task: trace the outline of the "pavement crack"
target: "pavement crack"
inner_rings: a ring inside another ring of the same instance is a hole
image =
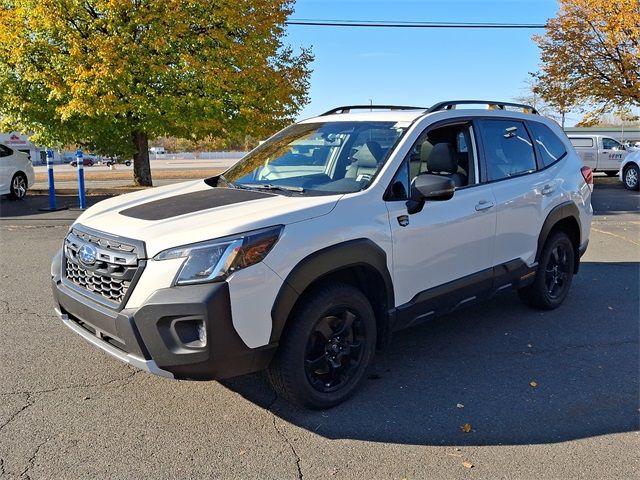
[[[44,445],[50,441],[50,438],[48,438],[39,444],[38,444],[36,448],[29,459],[27,465],[24,469],[20,474],[20,478],[24,478],[30,480],[31,478],[28,473],[35,465],[35,461],[38,454],[40,450]]]
[[[21,413],[26,410],[30,407],[35,403],[35,399],[33,399],[31,394],[26,392],[19,392],[22,394],[26,395],[26,404],[22,406],[19,410],[9,417],[9,419],[0,426],[0,432],[8,425]]]
[[[4,465],[4,459],[2,458],[0,458],[0,475],[5,475],[6,473]]]
[[[107,387],[113,384],[121,382],[121,385],[116,385],[122,387],[130,384],[135,376],[143,371],[137,370],[133,370],[125,377],[112,379],[107,381],[93,384],[93,383],[69,385],[56,387],[53,388],[29,391],[0,392],[0,396],[23,395],[27,395],[28,398],[35,395],[48,393],[52,393],[65,390],[69,390],[85,388],[94,388]]]
[[[289,447],[294,456],[297,470],[297,476],[298,480],[303,480],[304,476],[301,467],[301,459],[292,443],[285,434],[283,430],[279,428],[276,421],[277,417],[272,410],[273,405],[278,401],[278,397],[276,394],[274,398],[267,407],[267,411],[271,414],[273,426],[276,432],[284,441]]]

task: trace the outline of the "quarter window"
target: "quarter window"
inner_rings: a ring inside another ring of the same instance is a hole
[[[564,143],[554,134],[550,128],[543,124],[535,122],[530,122],[529,125],[531,132],[538,147],[538,150],[542,158],[543,163],[545,167],[551,165],[565,156],[567,152]]]
[[[13,151],[9,148],[1,144],[0,145],[0,157],[4,157],[11,156],[13,153]]]
[[[482,120],[480,123],[484,144],[489,180],[498,180],[532,172],[536,170],[536,162],[533,144],[522,122],[501,120]]]

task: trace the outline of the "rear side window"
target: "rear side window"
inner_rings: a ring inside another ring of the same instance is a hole
[[[549,166],[564,157],[567,153],[566,149],[563,143],[550,128],[543,124],[535,122],[530,122],[529,126],[542,159],[544,166]]]
[[[488,171],[489,180],[498,180],[533,172],[537,169],[533,144],[522,122],[506,120],[481,120],[480,122]]]
[[[574,147],[585,148],[591,148],[595,145],[592,138],[570,138],[570,141]]]
[[[5,157],[9,156],[13,154],[13,151],[9,148],[1,144],[0,145],[0,157]]]

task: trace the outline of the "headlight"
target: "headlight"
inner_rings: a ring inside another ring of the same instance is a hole
[[[155,260],[165,260],[179,258],[185,258],[175,281],[175,285],[183,285],[219,281],[236,271],[258,263],[263,260],[275,244],[280,236],[283,226],[277,226],[258,230],[235,236],[212,240],[165,250],[154,257]]]

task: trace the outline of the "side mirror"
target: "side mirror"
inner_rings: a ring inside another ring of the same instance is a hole
[[[423,174],[417,176],[413,181],[410,188],[411,189],[410,198],[407,203],[408,213],[413,214],[421,211],[426,200],[441,201],[449,200],[453,197],[455,190],[455,183],[449,177],[430,174]]]

